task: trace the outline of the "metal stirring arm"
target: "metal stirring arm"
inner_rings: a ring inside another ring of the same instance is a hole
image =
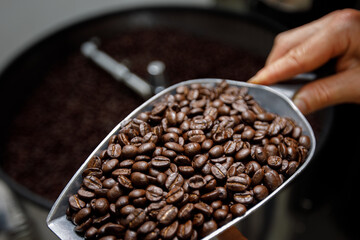
[[[133,73],[124,65],[118,62],[102,51],[98,49],[97,45],[93,41],[89,41],[81,44],[81,51],[84,55],[92,60],[103,69],[109,73],[117,80],[123,83],[134,91],[139,95],[145,99],[150,98],[153,94],[153,90],[151,85]]]

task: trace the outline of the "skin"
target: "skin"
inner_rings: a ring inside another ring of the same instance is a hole
[[[302,87],[295,95],[293,100],[295,104],[304,114],[308,114],[317,110],[330,106],[343,103],[360,103],[360,11],[349,9],[345,9],[333,12],[315,21],[291,30],[281,33],[275,38],[274,45],[267,59],[265,66],[252,77],[249,82],[257,84],[263,84],[268,85],[284,81],[298,74],[312,71],[334,58],[336,59],[336,74],[313,81]]]

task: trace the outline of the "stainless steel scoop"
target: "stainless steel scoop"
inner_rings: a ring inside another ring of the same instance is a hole
[[[271,199],[291,182],[306,168],[313,156],[315,151],[316,141],[313,130],[306,119],[289,98],[282,93],[269,87],[261,85],[257,85],[231,80],[227,80],[228,84],[232,86],[247,87],[249,90],[249,94],[253,96],[256,101],[265,109],[281,116],[285,116],[294,119],[298,125],[302,127],[304,134],[309,136],[312,144],[307,157],[305,161],[291,177],[287,179],[284,183],[263,200],[248,210],[243,216],[233,219],[232,221],[218,229],[203,239],[206,240],[213,239],[217,239],[216,236],[230,227],[233,226],[237,227],[240,222],[259,208]],[[211,86],[221,82],[223,79],[198,79],[182,82],[169,87],[152,97],[136,109],[117,125],[95,149],[86,160],[71,179],[54,204],[47,218],[47,222],[48,226],[56,235],[62,239],[83,239],[74,232],[74,226],[66,217],[65,213],[68,206],[68,198],[77,192],[82,182],[82,173],[85,169],[90,159],[95,155],[99,155],[101,151],[107,148],[109,138],[120,130],[127,121],[135,117],[142,112],[151,110],[151,106],[158,101],[164,96],[169,93],[174,93],[177,87],[185,85],[190,85],[194,83],[199,83]],[[290,89],[290,93],[294,93],[294,89]]]

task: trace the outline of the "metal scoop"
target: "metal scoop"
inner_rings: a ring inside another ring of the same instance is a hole
[[[256,85],[238,81],[226,80],[230,86],[247,87],[249,90],[249,94],[253,96],[256,101],[266,110],[277,114],[281,116],[285,116],[294,119],[298,125],[302,127],[304,134],[309,136],[312,144],[307,157],[305,161],[291,177],[287,179],[284,183],[263,200],[248,210],[243,216],[235,218],[230,222],[208,235],[204,240],[217,239],[216,236],[230,227],[233,226],[237,227],[240,222],[259,208],[271,199],[297,177],[307,166],[314,155],[316,142],[313,130],[307,120],[288,97],[281,93],[269,87],[261,85]],[[152,106],[168,93],[173,94],[177,87],[197,83],[213,86],[221,82],[223,79],[197,79],[183,82],[177,84],[169,87],[152,97],[136,109],[117,125],[98,146],[94,150],[75,174],[60,195],[54,204],[47,218],[47,222],[48,226],[56,235],[62,239],[83,239],[74,232],[74,226],[70,221],[66,219],[66,210],[68,206],[68,198],[77,192],[82,182],[82,173],[86,168],[89,161],[94,155],[99,155],[101,151],[107,148],[108,142],[111,136],[117,133],[123,126],[129,120],[136,117],[139,113],[150,110]]]

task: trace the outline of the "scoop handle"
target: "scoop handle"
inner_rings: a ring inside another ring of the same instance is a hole
[[[292,99],[298,90],[307,83],[316,79],[317,75],[314,73],[305,73],[297,75],[295,77],[288,81],[282,83],[271,85],[269,87],[277,91],[282,93],[289,98]]]

